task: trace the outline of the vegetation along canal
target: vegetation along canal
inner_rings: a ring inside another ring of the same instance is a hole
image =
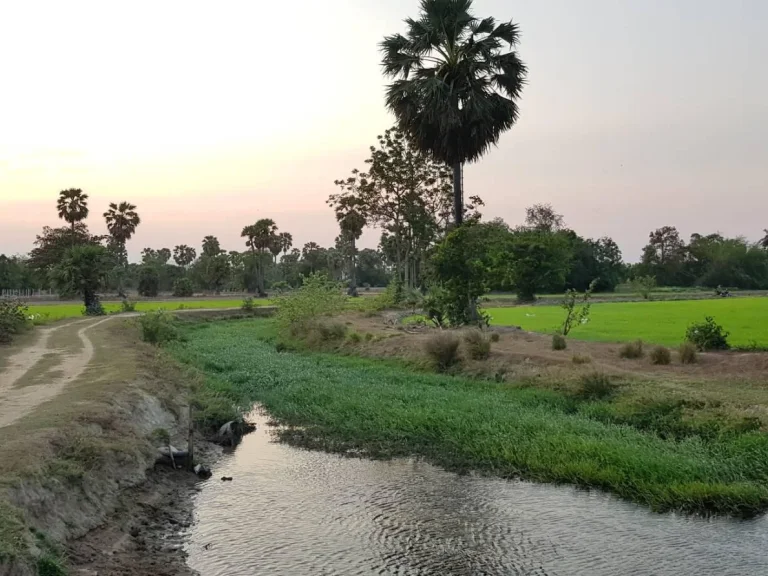
[[[507,395],[453,378],[411,372],[365,359],[277,351],[270,341],[270,321],[253,320],[193,325],[185,329],[185,340],[170,346],[173,355],[204,373],[207,392],[243,403],[259,401],[278,422],[295,426],[274,429],[263,414],[255,416],[258,427],[233,454],[224,458],[196,498],[195,522],[186,540],[190,566],[204,576],[224,574],[502,574],[567,575],[662,574],[735,575],[768,573],[768,560],[762,552],[768,537],[768,521],[762,516],[749,520],[729,518],[727,510],[750,501],[761,508],[762,487],[744,474],[733,446],[669,441],[625,427],[612,426],[558,411],[545,397],[518,390]],[[524,477],[586,485],[603,483],[601,491],[491,477],[510,476],[513,467]],[[720,510],[717,516],[653,512],[650,508],[709,507]],[[590,445],[599,447],[600,464],[590,478]],[[374,458],[343,457],[329,452],[359,451]],[[489,472],[488,476],[450,472],[445,469]],[[731,449],[729,462],[717,461]],[[569,472],[564,462],[570,459],[575,467]],[[438,468],[409,453],[442,465]],[[583,482],[576,478],[574,469],[581,469]],[[561,461],[558,446],[567,448]]]

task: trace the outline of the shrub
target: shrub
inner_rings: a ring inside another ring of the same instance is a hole
[[[500,341],[500,334],[496,332],[492,332],[490,336],[491,342],[496,343]]]
[[[148,312],[142,315],[139,319],[142,340],[149,343],[157,345],[172,341],[178,339],[179,335],[175,323],[175,318],[165,310],[159,309],[159,310]]]
[[[593,359],[589,356],[576,354],[572,357],[572,363],[577,365],[581,365],[591,363]]]
[[[244,298],[241,305],[241,309],[245,312],[252,313],[255,309],[254,300],[251,296]]]
[[[694,344],[698,350],[704,351],[709,350],[725,350],[730,348],[727,339],[729,332],[725,331],[722,326],[716,323],[712,317],[706,316],[704,322],[691,324],[686,331],[686,340]]]
[[[668,348],[661,346],[657,346],[653,348],[650,354],[650,359],[652,364],[657,365],[667,365],[671,363],[671,354]]]
[[[193,285],[190,279],[185,277],[175,279],[173,286],[173,297],[191,297],[194,293]]]
[[[158,271],[153,265],[142,265],[139,274],[138,292],[141,296],[148,297],[154,297],[158,295],[159,289],[159,284],[160,280]]]
[[[633,290],[641,295],[643,299],[650,299],[651,292],[657,286],[656,278],[653,276],[644,276],[640,277],[637,277],[630,280],[630,284]]]
[[[567,347],[567,343],[565,337],[559,334],[554,334],[552,338],[552,344],[551,342],[552,349],[558,351],[565,350]]]
[[[460,340],[456,335],[446,332],[442,332],[434,335],[428,339],[425,345],[425,350],[427,354],[433,362],[437,370],[443,372],[456,364],[460,361],[459,352]]]
[[[318,321],[308,325],[304,325],[305,334],[294,334],[308,341],[312,344],[321,344],[340,341],[344,339],[347,333],[347,326],[339,322],[322,322]]]
[[[409,309],[410,307],[412,313],[415,314],[416,309],[421,305],[424,300],[424,296],[419,289],[414,288],[407,291],[404,296],[403,302]]]
[[[18,300],[10,300],[0,299],[0,343],[7,343],[11,341],[14,335],[18,334],[25,330],[29,325],[28,314],[28,308],[24,303]]]
[[[637,359],[642,357],[644,353],[642,340],[638,340],[636,341],[627,343],[622,346],[619,351],[619,357],[627,359]]]
[[[374,335],[371,333],[365,333],[364,336],[365,341],[368,342],[369,342],[374,339]]]
[[[465,332],[463,336],[466,350],[469,357],[475,360],[485,360],[490,356],[491,348],[491,339],[478,329],[473,329]]]
[[[279,294],[290,291],[291,287],[286,281],[281,280],[273,283],[270,288],[275,293]]]
[[[589,321],[590,309],[591,306],[590,301],[591,295],[598,281],[594,279],[582,296],[574,289],[567,290],[561,303],[561,307],[567,312],[561,328],[561,334],[566,337],[575,325],[585,324]],[[581,304],[578,307],[577,302]]]
[[[613,384],[608,376],[602,373],[594,372],[583,376],[580,380],[578,392],[578,396],[584,399],[591,400],[596,400],[603,399],[613,394],[616,390],[617,386]]]
[[[360,334],[356,332],[350,332],[347,337],[347,341],[352,344],[357,344],[361,342],[362,338]]]
[[[681,364],[691,364],[696,363],[697,359],[697,348],[693,343],[689,342],[684,342],[679,346],[678,351],[679,356]]]
[[[136,304],[127,299],[124,298],[121,303],[121,311],[125,313],[126,312],[134,312],[136,308]]]
[[[83,314],[87,316],[102,316],[106,314],[106,312],[99,299],[98,295],[93,295],[91,301],[83,310]]]
[[[279,331],[286,335],[296,337],[302,335],[310,325],[316,323],[319,318],[342,312],[345,308],[347,299],[342,293],[340,286],[321,273],[315,273],[305,277],[301,288],[290,293],[280,296],[277,301],[278,311],[275,317]]]

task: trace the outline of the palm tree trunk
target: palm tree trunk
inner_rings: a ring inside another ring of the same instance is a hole
[[[356,251],[355,240],[353,237],[351,240],[351,247],[349,277],[350,278],[348,290],[348,295],[352,297],[357,297],[358,295],[357,289],[356,270],[356,262],[355,253]]]
[[[454,215],[456,226],[461,226],[463,222],[463,206],[462,173],[462,165],[460,162],[456,162],[453,166],[453,176],[454,198]]]

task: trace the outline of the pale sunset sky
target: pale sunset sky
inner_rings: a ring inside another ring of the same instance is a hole
[[[102,214],[111,200],[135,202],[143,221],[128,250],[134,260],[143,247],[199,246],[204,235],[215,234],[227,250],[242,250],[241,227],[268,216],[300,246],[311,239],[327,247],[338,233],[333,214],[325,203],[335,180],[364,165],[370,144],[394,121],[386,111],[378,45],[384,35],[405,30],[401,20],[418,14],[418,0],[165,1],[0,1],[0,254],[26,253],[43,225],[59,226],[54,203],[59,190],[74,187],[89,193],[92,231],[105,233]],[[611,236],[619,243],[627,260],[636,261],[651,229],[674,224],[686,239],[692,232],[743,235],[755,241],[768,222],[768,0],[475,0],[474,13],[518,22],[522,31],[520,54],[530,69],[518,123],[484,159],[466,168],[466,193],[486,200],[485,217],[521,223],[526,205],[551,202],[574,230],[587,237]],[[362,245],[375,247],[379,232],[366,232]]]

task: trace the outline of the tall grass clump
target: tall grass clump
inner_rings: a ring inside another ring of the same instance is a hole
[[[443,372],[455,365],[460,361],[459,349],[460,341],[458,337],[452,333],[442,331],[431,336],[425,343],[425,350],[435,367],[439,372]]]
[[[561,351],[567,349],[567,343],[565,337],[560,334],[554,334],[552,337],[552,341],[551,345],[553,350],[557,351]]]
[[[619,353],[619,357],[626,359],[635,359],[642,358],[644,354],[644,346],[642,340],[637,340],[635,341],[626,343],[620,348]]]
[[[586,400],[601,400],[613,395],[617,388],[607,375],[599,372],[595,372],[582,376],[580,380],[577,395],[577,396]]]
[[[678,353],[680,360],[681,364],[692,364],[697,362],[697,348],[693,343],[689,342],[683,342],[678,349]]]
[[[491,339],[480,330],[478,329],[472,329],[464,332],[463,336],[464,344],[467,354],[472,360],[484,360],[489,358],[491,350]]]
[[[323,333],[324,328],[319,327],[322,319],[342,312],[346,305],[346,299],[339,284],[330,280],[325,274],[314,273],[305,277],[302,285],[299,289],[289,293],[281,295],[277,298],[278,311],[275,318],[279,334],[281,338],[300,340],[305,340],[308,334],[320,332],[323,336],[332,336],[338,332],[336,328],[327,333]],[[340,338],[344,337],[345,330],[340,334]]]
[[[650,356],[650,360],[652,364],[657,365],[669,365],[671,362],[671,354],[668,348],[661,346],[657,346],[652,349]]]
[[[141,336],[143,341],[156,345],[163,344],[178,339],[179,335],[175,322],[175,318],[165,310],[160,309],[148,312],[139,317],[139,322],[141,330]]]
[[[19,300],[12,300],[0,299],[0,344],[11,342],[13,337],[27,329],[30,325],[28,318],[28,309],[26,305]]]

